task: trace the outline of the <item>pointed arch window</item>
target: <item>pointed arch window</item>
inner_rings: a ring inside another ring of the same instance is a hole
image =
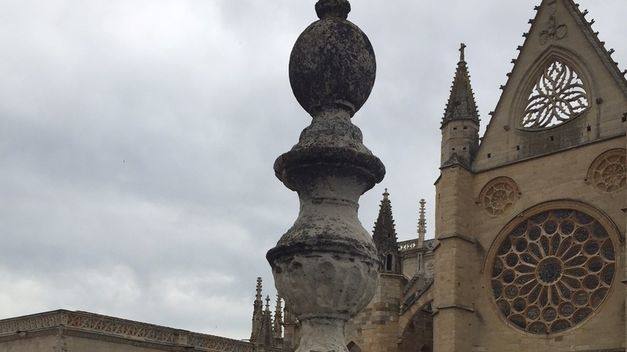
[[[392,254],[388,254],[386,257],[386,261],[385,265],[386,271],[393,271],[393,256]]]
[[[538,80],[533,87],[528,99],[523,115],[521,125],[522,129],[537,130],[558,126],[581,115],[589,108],[589,99],[588,94],[585,89],[584,83],[578,74],[574,69],[564,62],[559,60],[554,60],[547,65]]]

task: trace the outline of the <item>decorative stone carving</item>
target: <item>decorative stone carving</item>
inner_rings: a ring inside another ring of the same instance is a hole
[[[510,225],[505,237],[502,237],[491,260],[490,271],[492,293],[499,311],[512,327],[531,333],[542,335],[564,331],[580,324],[594,313],[606,298],[613,283],[616,269],[616,257],[615,248],[607,229],[600,220],[580,210],[568,208],[555,209],[532,213]]]
[[[247,342],[209,335],[196,333],[149,324],[89,313],[60,310],[23,317],[4,320],[0,321],[0,335],[8,335],[20,332],[41,331],[41,330],[58,328],[61,335],[67,330],[87,332],[99,335],[115,337],[138,341],[171,345],[176,346],[183,345],[187,348],[197,348],[212,351],[245,352],[253,352],[253,345]]]
[[[583,82],[575,70],[565,63],[559,60],[555,60],[548,64],[529,95],[526,107],[524,111],[521,126],[522,128],[530,130],[538,130],[557,126],[577,117],[589,108],[589,99]]]
[[[477,203],[481,205],[490,215],[497,216],[502,214],[514,204],[519,199],[521,194],[515,181],[508,177],[497,177],[486,184],[480,193]]]
[[[550,40],[560,40],[566,37],[568,33],[568,27],[564,24],[558,24],[556,16],[552,15],[546,24],[545,29],[541,31],[540,36],[540,41],[542,45],[546,44]]]
[[[290,80],[294,94],[301,105],[313,118],[311,125],[302,132],[298,144],[277,159],[274,166],[276,176],[290,189],[299,193],[300,213],[295,223],[281,238],[275,247],[266,254],[272,268],[277,290],[291,307],[296,318],[301,322],[300,341],[297,352],[323,351],[328,352],[347,352],[344,334],[345,322],[362,310],[373,297],[378,277],[379,258],[371,237],[358,220],[358,201],[360,196],[383,179],[385,172],[383,164],[363,145],[361,130],[351,123],[351,118],[365,102],[374,84],[376,65],[373,49],[365,34],[356,26],[345,19],[351,6],[347,0],[319,0],[316,7],[320,20],[313,23],[301,34],[293,48],[290,61]]]
[[[540,33],[539,37],[541,45],[545,45],[548,41],[553,40],[559,40],[563,39],[567,36],[568,32],[568,27],[562,23],[558,24],[557,15],[557,7],[556,0],[550,0],[547,7],[547,11],[549,11],[550,15],[549,19],[546,23],[543,30]]]
[[[586,180],[586,182],[593,185],[600,190],[606,192],[615,192],[624,188],[626,181],[626,150],[622,148],[608,150],[594,160],[589,168]]]

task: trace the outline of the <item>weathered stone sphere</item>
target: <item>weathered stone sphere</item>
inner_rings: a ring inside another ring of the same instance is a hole
[[[320,19],[309,26],[299,37],[292,50],[289,67],[290,82],[295,96],[302,107],[313,116],[329,110],[340,108],[347,109],[352,116],[363,106],[372,90],[376,75],[376,61],[374,51],[368,37],[355,25],[346,19],[351,5],[345,0],[321,0],[315,5]]]

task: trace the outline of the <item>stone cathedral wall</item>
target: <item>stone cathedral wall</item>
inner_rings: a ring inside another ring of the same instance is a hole
[[[482,272],[477,272],[475,279],[479,283],[476,287],[474,308],[476,317],[480,317],[479,329],[476,334],[475,351],[564,351],[611,350],[625,347],[625,290],[622,283],[625,259],[624,252],[625,216],[623,212],[625,205],[625,190],[614,193],[602,192],[586,179],[591,165],[597,157],[608,150],[625,147],[625,137],[605,141],[479,173],[472,180],[473,193],[478,196],[486,184],[497,177],[507,177],[514,181],[520,191],[519,199],[504,209],[503,213],[496,216],[479,204],[468,210],[467,220],[472,226],[472,233],[478,242],[476,250],[468,252],[466,260],[481,263]],[[615,238],[616,268],[615,278],[604,302],[581,324],[563,332],[549,335],[536,335],[516,329],[504,318],[496,304],[490,283],[493,268],[490,266],[493,253],[498,245],[500,231],[512,220],[525,210],[552,200],[570,200],[583,203],[607,215],[619,231],[619,238]],[[438,270],[447,270],[446,266]]]

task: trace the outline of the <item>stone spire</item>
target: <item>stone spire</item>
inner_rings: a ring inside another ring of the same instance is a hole
[[[258,340],[261,329],[261,327],[263,316],[263,308],[262,287],[263,285],[261,276],[257,278],[257,279],[255,300],[253,306],[252,327],[250,341],[254,342]]]
[[[449,98],[444,115],[442,123],[442,128],[451,121],[458,120],[468,120],[475,121],[478,125],[479,119],[478,110],[471,85],[467,64],[465,60],[465,50],[466,46],[463,42],[460,46],[460,57],[451,89]]]
[[[389,198],[389,194],[386,188],[380,204],[379,214],[374,226],[373,236],[373,240],[380,256],[382,263],[381,271],[391,273],[400,273],[400,260],[398,248],[398,244],[392,212],[391,202]]]
[[[272,314],[270,310],[270,297],[267,295],[266,300],[265,309],[263,310],[259,332],[257,339],[253,341],[256,347],[270,348],[274,346],[274,340],[272,318]]]
[[[466,45],[462,43],[459,50],[460,56],[441,126],[442,139],[441,150],[441,168],[453,167],[459,165],[469,170],[479,147],[479,117],[477,107],[471,85],[467,65],[465,59],[465,53]]]
[[[273,326],[274,338],[279,339],[283,337],[282,328],[283,323],[282,306],[282,301],[281,297],[277,294],[276,300],[276,304],[275,308]]]
[[[294,224],[266,255],[272,268],[277,289],[290,305],[290,309],[301,325],[299,346],[296,352],[324,351],[329,352],[347,352],[344,330],[345,323],[363,309],[373,297],[377,283],[379,262],[376,249],[371,238],[358,219],[358,202],[361,195],[383,180],[385,169],[383,165],[364,145],[361,130],[351,122],[351,118],[365,103],[373,87],[376,74],[376,62],[373,49],[366,35],[355,25],[346,19],[351,6],[347,0],[319,0],[315,6],[320,20],[311,24],[296,41],[290,57],[289,76],[293,92],[300,105],[312,116],[311,125],[304,129],[297,144],[291,150],[278,158],[274,166],[275,174],[289,189],[297,192],[300,200],[300,213]]]
[[[423,247],[426,234],[426,203],[425,199],[421,199],[419,203],[420,205],[419,215],[418,228],[418,248],[422,248]]]

